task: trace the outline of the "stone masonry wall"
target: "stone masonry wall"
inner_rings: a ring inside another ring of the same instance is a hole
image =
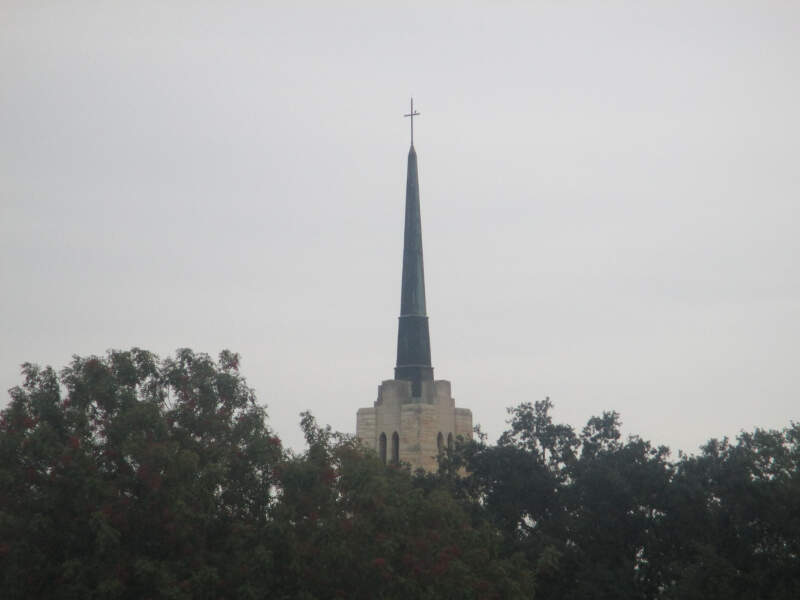
[[[412,397],[410,381],[386,380],[379,386],[377,399],[373,407],[358,409],[356,433],[366,446],[380,452],[380,440],[382,434],[386,436],[386,461],[392,461],[392,435],[397,433],[399,440],[399,461],[409,463],[412,469],[422,468],[431,472],[437,468],[438,436],[440,432],[446,445],[449,436],[455,437],[461,435],[468,439],[472,437],[472,414],[470,410],[456,407],[452,397],[450,381],[423,382],[422,397]]]

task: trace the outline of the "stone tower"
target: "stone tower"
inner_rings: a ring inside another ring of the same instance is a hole
[[[434,380],[431,359],[430,339],[426,307],[417,157],[413,143],[413,117],[419,114],[414,112],[412,99],[411,111],[411,145],[408,156],[400,315],[398,327],[397,360],[393,379],[383,381],[378,388],[378,396],[372,407],[358,409],[357,415],[357,436],[369,447],[373,448],[385,462],[408,462],[413,470],[419,467],[429,470],[437,469],[437,455],[458,436],[472,437],[472,413],[469,409],[456,408],[449,380]]]

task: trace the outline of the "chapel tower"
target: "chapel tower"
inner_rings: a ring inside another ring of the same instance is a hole
[[[376,450],[384,462],[407,462],[414,469],[419,467],[434,471],[437,467],[437,455],[458,436],[472,437],[472,413],[469,409],[456,408],[449,380],[434,380],[431,359],[430,337],[426,307],[417,157],[413,142],[413,118],[420,114],[414,111],[412,98],[410,114],[404,115],[411,118],[411,145],[408,156],[400,313],[398,326],[397,355],[394,378],[382,382],[378,389],[378,396],[372,407],[359,409],[357,415],[357,435],[367,446]]]

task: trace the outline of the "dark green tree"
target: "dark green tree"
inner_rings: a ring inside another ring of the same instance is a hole
[[[757,429],[751,433],[743,432],[733,444],[727,439],[709,441],[697,456],[682,456],[676,466],[676,473],[668,493],[669,505],[666,516],[670,552],[664,595],[669,598],[746,598],[779,599],[800,597],[800,425],[794,424],[783,431]]]
[[[455,482],[456,489],[503,531],[506,551],[522,550],[535,573],[539,597],[562,599],[607,598],[653,599],[748,598],[788,599],[800,597],[800,427],[795,424],[785,430],[742,433],[733,445],[727,440],[711,440],[697,456],[682,456],[670,463],[668,448],[656,447],[634,435],[622,440],[618,415],[612,411],[591,419],[578,435],[567,425],[555,425],[550,416],[551,403],[547,400],[533,404],[524,403],[510,410],[509,428],[494,447],[481,439],[458,446],[456,456],[448,460],[444,472],[450,480],[459,467],[467,468],[468,476]]]
[[[276,513],[276,526],[281,527],[281,548],[283,581],[287,583],[287,598],[360,598],[369,599],[418,598],[423,599],[530,598],[533,592],[531,573],[522,556],[502,556],[499,532],[485,520],[474,520],[444,485],[421,473],[414,476],[401,466],[384,466],[374,453],[365,451],[354,439],[318,427],[310,415],[305,413],[302,424],[308,444],[306,453],[286,463],[280,475],[282,494]]]
[[[216,363],[206,355],[180,349],[174,358],[160,361],[150,352],[134,349],[127,352],[110,352],[104,357],[77,358],[60,374],[28,364],[24,365],[25,384],[11,390],[11,402],[0,420],[0,553],[4,598],[170,597],[179,598],[261,597],[271,583],[252,574],[269,572],[272,557],[267,535],[268,512],[274,496],[272,471],[283,455],[280,443],[267,427],[264,412],[238,372],[238,355],[225,351]]]
[[[238,355],[225,351],[216,360],[184,349],[164,361],[141,349],[75,359],[60,373],[30,364],[23,365],[24,383],[11,390],[11,403],[0,415],[0,582],[3,598],[491,598],[531,598],[550,599],[792,599],[800,597],[800,426],[741,434],[735,441],[712,440],[695,456],[682,455],[670,463],[668,450],[631,435],[623,440],[615,411],[592,418],[580,432],[552,420],[550,400],[510,408],[509,428],[493,446],[481,434],[444,451],[438,474],[412,473],[402,466],[386,465],[352,438],[321,427],[305,412],[301,424],[308,446],[302,454],[285,453],[238,369]]]
[[[579,435],[568,425],[554,423],[550,414],[552,403],[548,399],[533,404],[524,403],[510,409],[510,426],[494,447],[477,440],[459,448],[469,475],[463,484],[505,534],[505,543],[524,553],[537,574],[537,589],[544,598],[652,598],[659,581],[652,574],[649,554],[650,542],[658,534],[665,492],[670,476],[667,448],[655,448],[636,437],[621,442],[618,414],[611,412],[592,418]]]

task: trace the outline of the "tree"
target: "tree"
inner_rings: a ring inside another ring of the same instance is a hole
[[[272,556],[267,539],[268,510],[274,500],[273,469],[283,456],[280,442],[267,427],[264,412],[238,372],[238,356],[225,350],[216,363],[207,356],[184,349],[163,362],[147,351],[136,349],[127,352],[113,351],[102,357],[76,358],[57,376],[53,369],[24,364],[25,384],[10,390],[12,401],[0,419],[0,551],[4,597],[126,597],[219,598],[228,595],[256,597],[267,590],[270,584],[250,575],[268,567]]]
[[[522,551],[536,574],[537,594],[550,599],[614,598],[722,599],[739,598],[789,599],[800,597],[800,426],[794,424],[786,430],[743,432],[735,442],[711,440],[698,456],[682,456],[670,463],[668,448],[654,446],[634,435],[622,440],[619,415],[613,411],[591,418],[578,436],[568,425],[554,425],[549,412],[553,405],[547,400],[511,408],[509,427],[494,447],[481,439],[460,446],[452,464],[463,465],[470,474],[456,486],[502,530],[507,551]]]
[[[612,595],[618,598],[654,598],[661,584],[660,538],[665,534],[663,523],[666,505],[666,494],[672,474],[672,468],[668,461],[669,451],[666,447],[656,447],[634,435],[621,441],[619,415],[614,412],[605,412],[602,416],[591,418],[582,432],[580,457],[570,467],[565,499],[569,514],[568,539],[573,542],[564,553],[568,572],[573,572],[575,576],[558,583],[565,597],[584,598],[594,595],[601,597]]]
[[[402,465],[387,465],[353,438],[319,426],[308,412],[301,416],[308,449],[300,454],[284,452],[238,368],[238,356],[225,350],[217,361],[185,349],[162,361],[148,351],[135,350],[75,359],[60,372],[25,363],[23,384],[11,390],[11,403],[0,415],[0,581],[4,598],[419,598],[529,598],[535,595],[552,600],[595,598],[651,599],[800,598],[800,424],[778,431],[743,432],[736,440],[710,440],[698,455],[669,460],[669,450],[633,436],[622,439],[619,415],[612,411],[590,419],[581,432],[552,420],[550,399],[510,408],[509,428],[493,446],[481,434],[441,453],[439,473],[411,473]]]
[[[651,576],[650,543],[657,534],[663,493],[670,476],[666,448],[652,448],[649,443],[634,437],[625,442],[620,441],[619,416],[612,411],[591,419],[579,435],[568,425],[554,423],[550,414],[553,404],[548,399],[533,404],[523,403],[509,410],[511,417],[508,430],[502,434],[496,447],[476,441],[462,448],[468,476],[465,484],[505,534],[506,544],[525,553],[537,576],[537,590],[545,598],[583,598],[600,597],[633,598],[652,597],[659,583]]]
[[[308,445],[306,453],[285,464],[280,477],[282,493],[276,512],[276,526],[281,527],[280,570],[287,585],[287,598],[457,598],[523,598],[532,596],[532,577],[522,556],[502,556],[498,532],[486,521],[474,520],[447,488],[421,473],[414,476],[401,466],[384,465],[373,452],[365,451],[356,440],[317,426],[311,415],[305,413],[302,424]]]
[[[733,444],[727,439],[709,441],[697,456],[682,456],[676,467],[676,473],[670,489],[666,526],[671,533],[669,574],[664,596],[670,598],[800,598],[800,425],[794,424],[782,431],[757,429],[752,433],[742,432]]]

